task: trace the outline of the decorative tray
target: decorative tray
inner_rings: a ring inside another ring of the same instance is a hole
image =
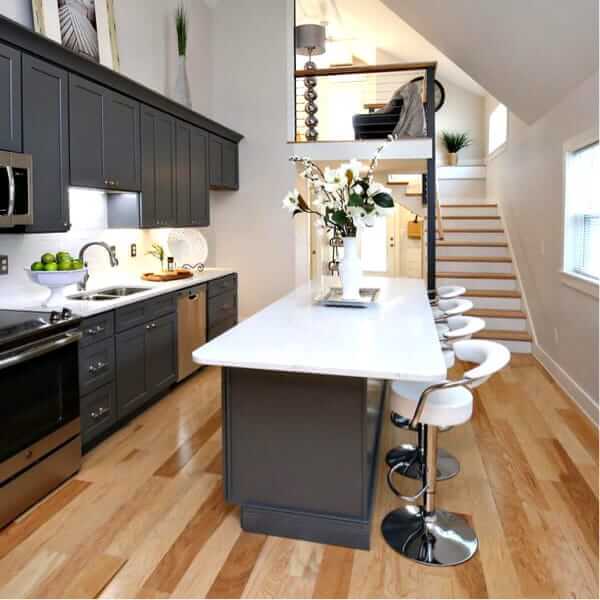
[[[174,271],[168,271],[157,273],[144,273],[141,278],[147,281],[160,282],[171,281],[188,278],[193,276],[193,272],[187,269],[177,269]]]
[[[342,288],[333,287],[323,295],[316,299],[317,304],[325,306],[355,308],[366,308],[375,303],[378,294],[380,290],[379,288],[360,288],[360,299],[344,299],[342,295]]]

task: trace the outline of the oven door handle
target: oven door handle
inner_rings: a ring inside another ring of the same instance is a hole
[[[42,341],[34,342],[18,349],[5,352],[0,355],[0,371],[8,368],[28,361],[77,342],[81,339],[82,335],[81,331],[77,330],[72,330],[46,339]]]

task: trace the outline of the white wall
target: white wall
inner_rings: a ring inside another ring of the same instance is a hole
[[[287,144],[287,125],[288,89],[286,85],[289,46],[292,42],[291,11],[288,0],[221,0],[213,11],[213,82],[212,93],[213,117],[243,134],[245,138],[240,145],[240,192],[214,194],[212,206],[213,227],[217,230],[217,264],[239,270],[240,282],[241,316],[245,317],[278,298],[294,287],[294,253],[295,231],[290,215],[282,209],[281,201],[286,192],[294,187],[295,170],[288,160],[291,151]]]
[[[590,409],[590,402],[598,403],[598,300],[563,284],[559,275],[562,264],[563,158],[563,145],[569,139],[587,130],[598,127],[598,73],[577,87],[543,117],[530,127],[511,113],[509,124],[509,136],[506,149],[488,163],[488,195],[491,200],[499,202],[521,274],[523,287],[526,294],[542,357],[570,392]],[[489,101],[488,112],[495,105]]]
[[[18,22],[23,25],[29,28],[33,28],[33,22],[31,2],[28,0],[3,0],[0,4],[0,14]]]

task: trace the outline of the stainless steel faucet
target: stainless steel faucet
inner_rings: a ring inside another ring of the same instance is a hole
[[[104,242],[91,242],[84,245],[79,252],[79,260],[83,262],[84,253],[89,247],[94,246],[99,246],[105,249],[109,255],[110,263],[113,268],[118,266],[119,262],[116,253],[116,246],[110,246]],[[82,282],[78,284],[78,288],[85,291],[89,279],[89,275],[87,271]]]

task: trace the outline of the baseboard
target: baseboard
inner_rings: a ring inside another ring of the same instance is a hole
[[[576,383],[560,365],[555,361],[538,345],[535,342],[532,346],[533,355],[553,378],[565,393],[597,427],[599,424],[599,407],[592,397]]]

